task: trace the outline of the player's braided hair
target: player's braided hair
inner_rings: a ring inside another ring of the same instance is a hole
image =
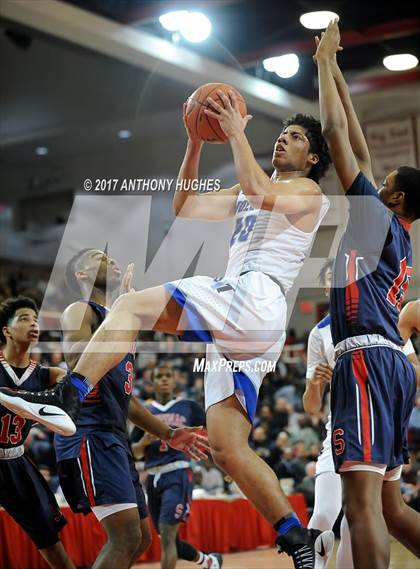
[[[404,192],[405,196],[404,203],[404,207],[405,211],[410,217],[414,216],[416,220],[420,218],[420,169],[408,166],[402,166],[397,169],[397,174],[395,178],[395,190]]]
[[[79,269],[79,262],[84,255],[88,252],[93,250],[93,248],[85,248],[78,252],[71,258],[67,264],[65,272],[65,280],[70,289],[74,292],[80,293],[80,286],[75,274]]]
[[[293,124],[301,126],[305,129],[306,135],[310,144],[310,151],[318,155],[319,161],[314,165],[312,167],[309,173],[309,178],[310,178],[317,182],[325,175],[331,163],[331,160],[327,144],[322,134],[321,122],[312,116],[298,113],[287,119],[283,124],[283,130],[287,127]]]
[[[6,339],[2,331],[3,327],[7,326],[9,322],[14,316],[17,310],[21,308],[29,308],[33,310],[38,314],[38,308],[35,302],[29,297],[20,296],[18,297],[12,297],[7,299],[0,304],[0,343],[6,343]]]

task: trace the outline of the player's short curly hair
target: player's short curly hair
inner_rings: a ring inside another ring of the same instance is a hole
[[[405,196],[404,203],[404,207],[405,211],[410,217],[414,216],[415,220],[420,218],[420,169],[408,166],[402,166],[397,169],[397,174],[395,178],[395,191],[399,191],[404,192]]]
[[[6,343],[6,339],[2,331],[3,327],[7,326],[10,321],[14,316],[17,310],[21,308],[29,308],[33,310],[38,314],[38,308],[34,300],[28,297],[20,296],[18,297],[12,297],[7,299],[0,304],[0,343],[2,344]]]
[[[326,275],[327,271],[330,270],[332,271],[334,262],[334,259],[330,258],[325,261],[325,262],[320,271],[318,276],[320,284],[325,287],[325,283]]]
[[[282,128],[283,130],[287,127],[294,124],[301,126],[305,129],[306,135],[310,144],[310,151],[318,155],[319,161],[314,165],[312,167],[309,173],[309,178],[310,178],[317,182],[325,175],[331,163],[331,160],[327,144],[322,134],[321,122],[312,116],[298,113],[284,121]]]
[[[80,286],[75,274],[79,269],[79,262],[86,253],[90,251],[94,250],[94,248],[85,248],[80,251],[73,256],[68,262],[65,271],[65,280],[68,286],[72,291],[76,293],[80,293]]]

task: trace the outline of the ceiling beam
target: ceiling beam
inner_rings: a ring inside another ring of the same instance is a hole
[[[385,88],[394,87],[416,82],[420,82],[420,70],[416,69],[398,73],[394,72],[390,72],[389,74],[383,74],[376,76],[359,78],[350,82],[349,87],[351,93],[354,94],[366,93],[380,90]]]
[[[344,48],[355,47],[362,45],[395,39],[420,34],[420,18],[406,19],[386,22],[368,27],[361,31],[349,30],[341,31],[341,43]],[[313,37],[308,39],[292,42],[284,42],[276,44],[272,44],[260,49],[237,54],[238,61],[245,67],[250,67],[260,63],[263,59],[288,53],[295,53],[298,55],[313,54],[315,50],[315,45]],[[314,36],[320,32],[314,31]]]
[[[96,15],[57,0],[0,0],[0,12],[4,18],[17,22],[58,38],[98,52],[107,56],[185,84],[191,89],[207,82],[222,82],[231,84],[241,92],[253,110],[278,118],[282,118],[296,111],[318,115],[318,106],[314,102],[291,94],[282,88],[222,64],[207,59],[196,53],[150,34]]]

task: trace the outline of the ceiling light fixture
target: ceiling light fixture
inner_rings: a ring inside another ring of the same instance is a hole
[[[174,32],[180,32],[183,38],[192,43],[198,43],[207,39],[211,33],[212,25],[209,19],[202,12],[192,12],[183,10],[181,11],[171,12],[164,14],[159,17],[159,20],[162,26],[169,31]]]
[[[397,54],[386,56],[383,60],[383,64],[388,70],[393,71],[397,71],[408,70],[416,67],[419,61],[417,57],[411,54],[405,53],[403,54]]]
[[[169,12],[164,14],[159,17],[159,21],[164,28],[169,31],[174,32],[179,30],[181,26],[183,20],[187,15],[189,11],[183,10],[179,11],[175,11]]]
[[[299,18],[301,25],[308,29],[325,29],[328,25],[330,21],[340,17],[337,14],[331,11],[315,11],[313,12],[309,12],[302,15]]]
[[[276,73],[279,77],[284,78],[289,78],[293,76],[298,72],[299,68],[299,59],[297,55],[292,53],[276,57],[273,57],[263,60],[263,66],[267,71]]]

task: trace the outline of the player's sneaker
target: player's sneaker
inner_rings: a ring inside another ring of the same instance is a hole
[[[212,563],[213,564],[209,565],[209,569],[221,569],[223,565],[223,558],[221,554],[217,553],[208,553],[209,558],[211,559]]]
[[[43,424],[51,430],[60,434],[67,436],[73,435],[76,431],[75,421],[79,415],[81,403],[77,389],[71,384],[69,379],[66,377],[51,389],[39,392],[32,392],[7,388],[0,388],[0,403],[11,411],[20,416],[37,422]]]
[[[296,527],[291,529],[284,535],[277,538],[276,542],[279,547],[279,553],[286,552],[293,560],[295,569],[325,569],[333,552],[334,542],[334,533],[331,531],[310,530]]]

